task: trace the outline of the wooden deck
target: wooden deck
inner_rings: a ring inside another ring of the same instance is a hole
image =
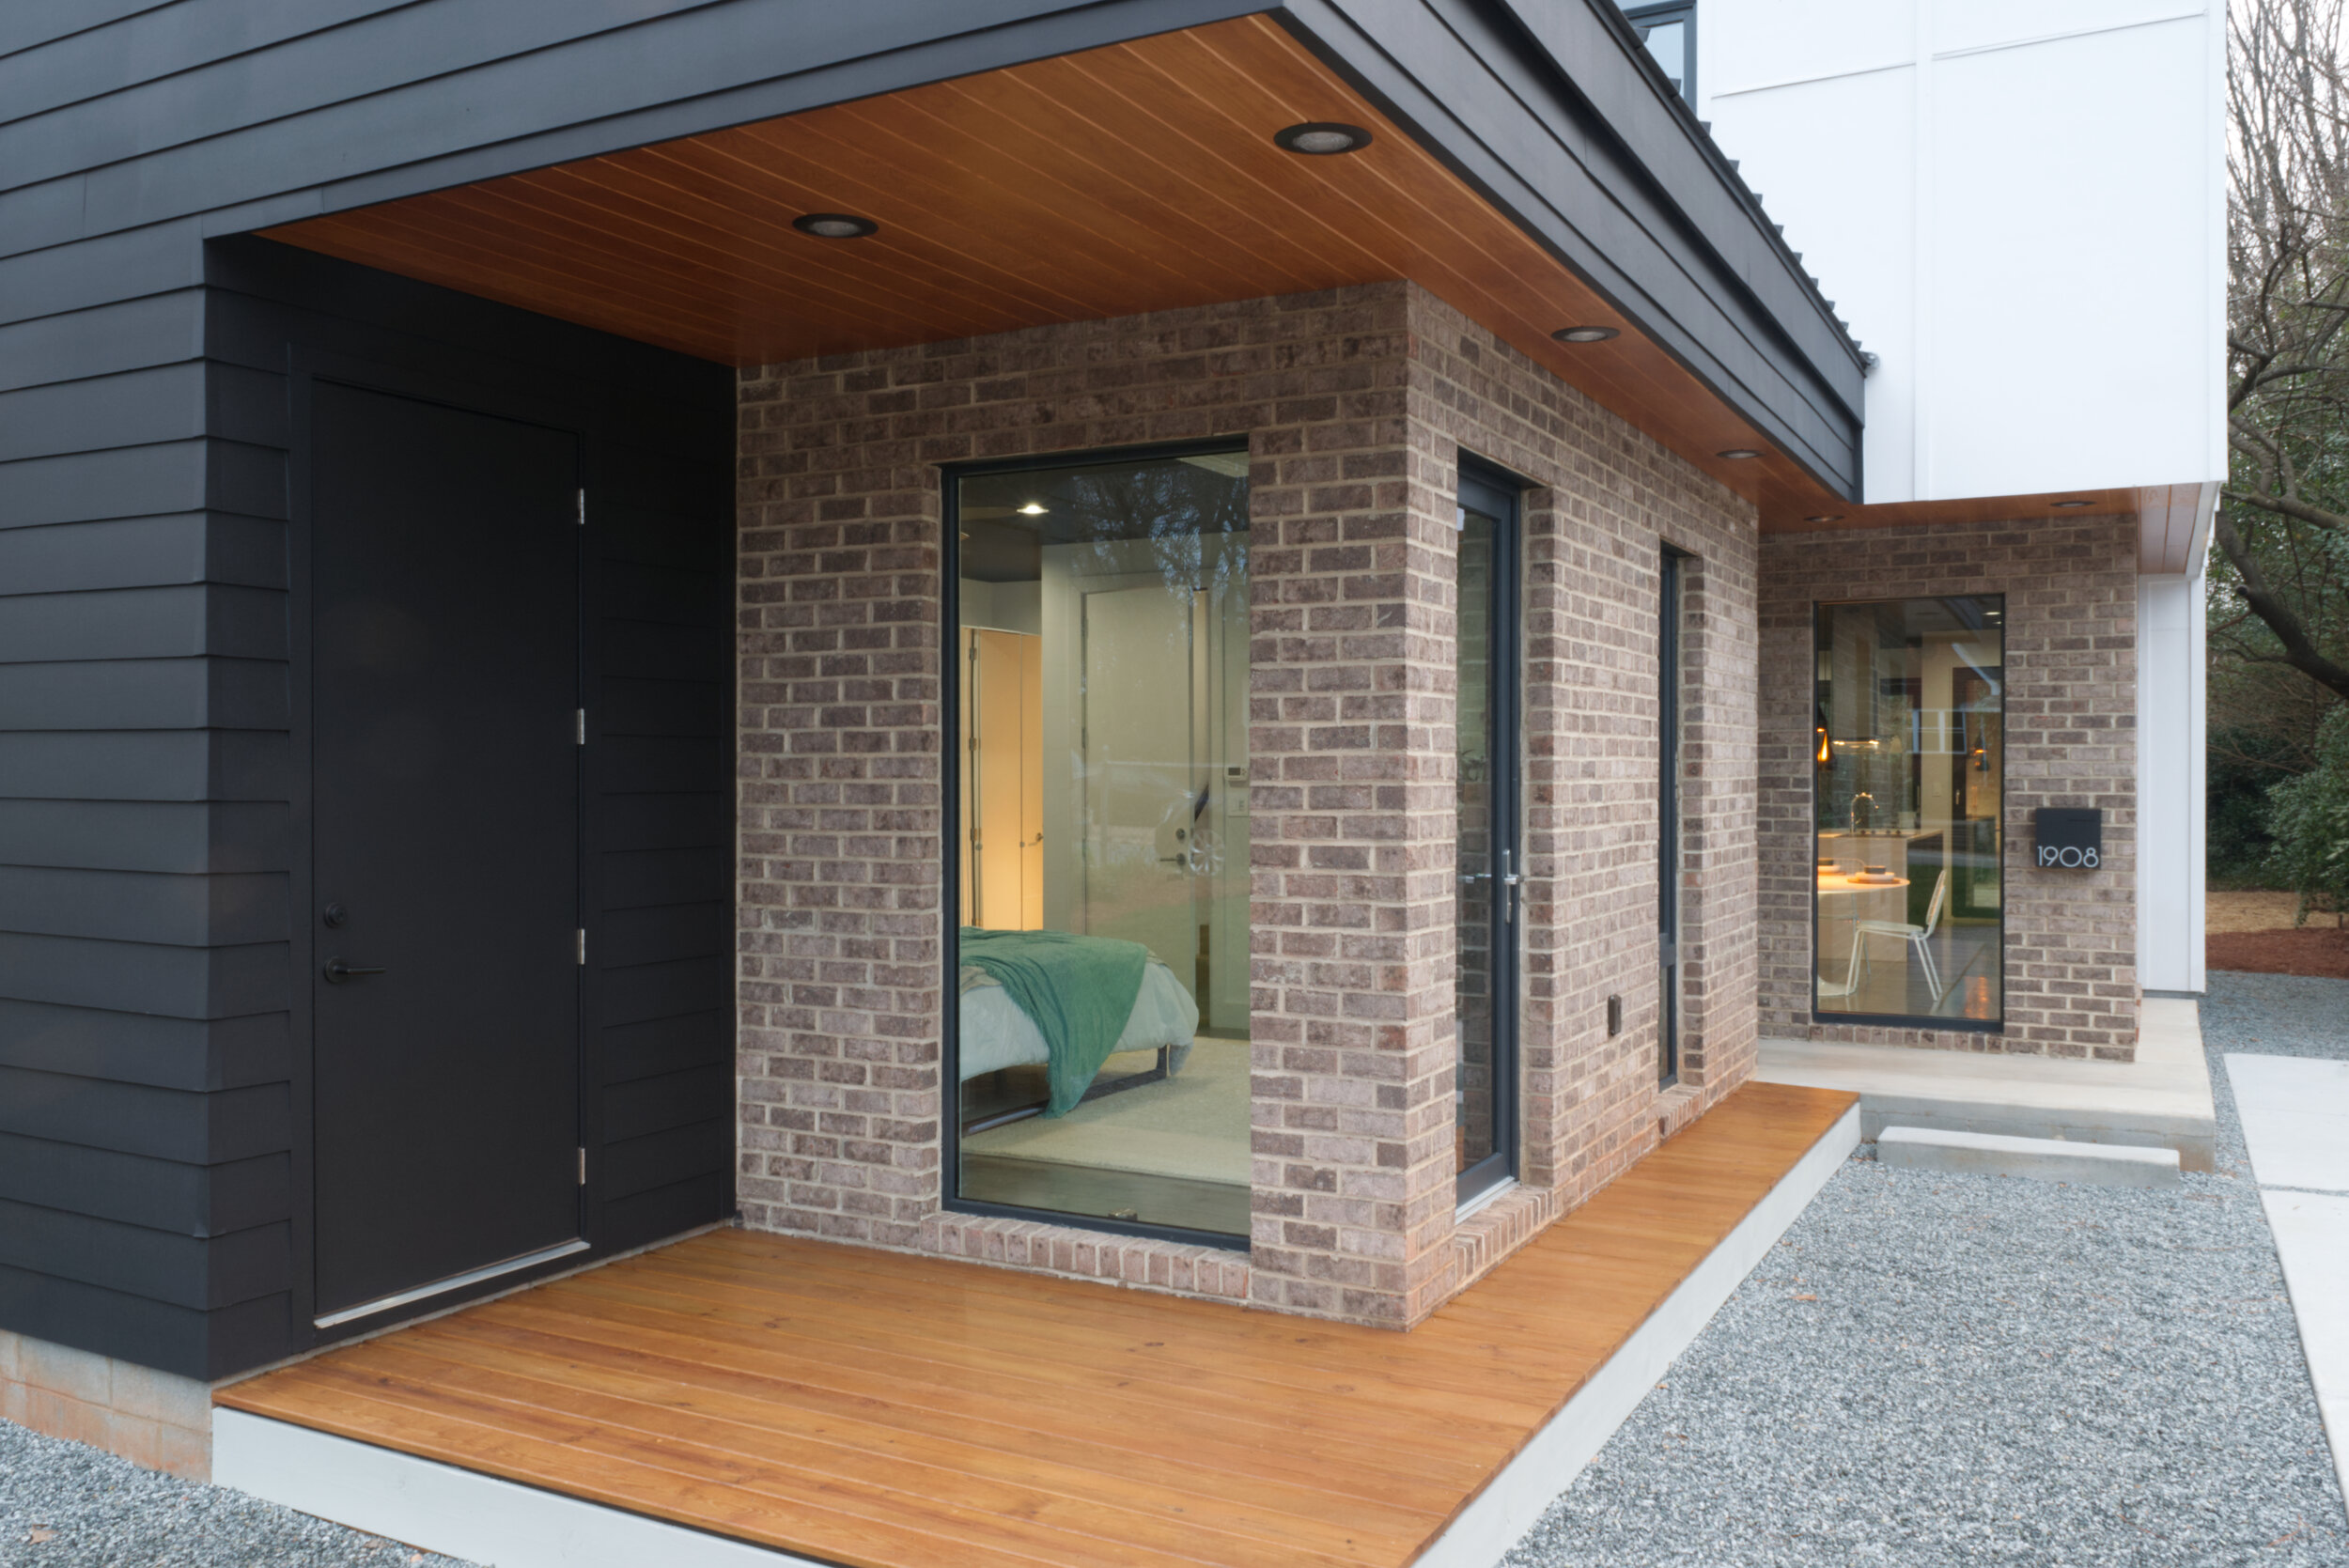
[[[1833,1091],[1750,1083],[1408,1335],[970,1265],[733,1231],[708,1234],[223,1389],[216,1404],[826,1560],[876,1567],[1103,1568],[1355,1568],[1409,1563],[1855,1101]]]

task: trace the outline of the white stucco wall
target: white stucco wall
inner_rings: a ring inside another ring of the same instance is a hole
[[[2223,475],[2223,10],[2219,0],[1703,0],[1698,11],[1700,112],[1879,365],[1868,382],[1865,500],[1871,504],[2216,480]]]

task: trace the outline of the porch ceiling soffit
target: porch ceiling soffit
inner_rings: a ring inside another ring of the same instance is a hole
[[[383,201],[261,230],[268,237],[737,365],[1406,277],[1427,287],[1606,406],[1759,503],[1770,527],[1843,505],[1858,485],[1859,365],[1857,351],[1606,0],[1570,0],[1586,23],[1536,35],[1510,7],[1473,0],[1301,0],[1283,11],[1215,21]],[[1358,122],[1375,132],[1370,147],[1343,157],[1298,158],[1272,146],[1273,130],[1315,118]],[[876,219],[879,234],[846,242],[813,240],[789,227],[796,213],[840,210]],[[1548,334],[1581,323],[1623,326],[1614,341],[1568,349]],[[1602,63],[1567,81],[1555,62],[1577,52]],[[1738,446],[1762,450],[1755,461],[1719,458]],[[1591,106],[1612,96],[1613,125]]]

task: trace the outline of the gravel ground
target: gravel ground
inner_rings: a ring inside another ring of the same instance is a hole
[[[325,1523],[241,1493],[162,1476],[87,1447],[40,1436],[0,1421],[0,1564],[9,1568],[464,1568],[447,1558],[419,1553],[386,1540]]]
[[[2250,1563],[2336,1568],[2349,1560],[2349,1529],[2285,1291],[2217,1057],[2226,1050],[2349,1057],[2349,982],[2215,972],[2203,1017],[2219,1122],[2218,1171],[2164,1193],[1891,1171],[1865,1157],[1848,1162],[1594,1463],[1506,1560],[1512,1568],[1880,1564],[1901,1568]]]

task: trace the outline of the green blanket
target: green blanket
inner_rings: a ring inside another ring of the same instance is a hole
[[[1034,1022],[1049,1049],[1050,1116],[1063,1115],[1079,1102],[1118,1041],[1134,1008],[1150,953],[1143,944],[1049,930],[1000,931],[968,926],[960,928],[958,962],[979,968],[1003,986],[1017,1005]]]

